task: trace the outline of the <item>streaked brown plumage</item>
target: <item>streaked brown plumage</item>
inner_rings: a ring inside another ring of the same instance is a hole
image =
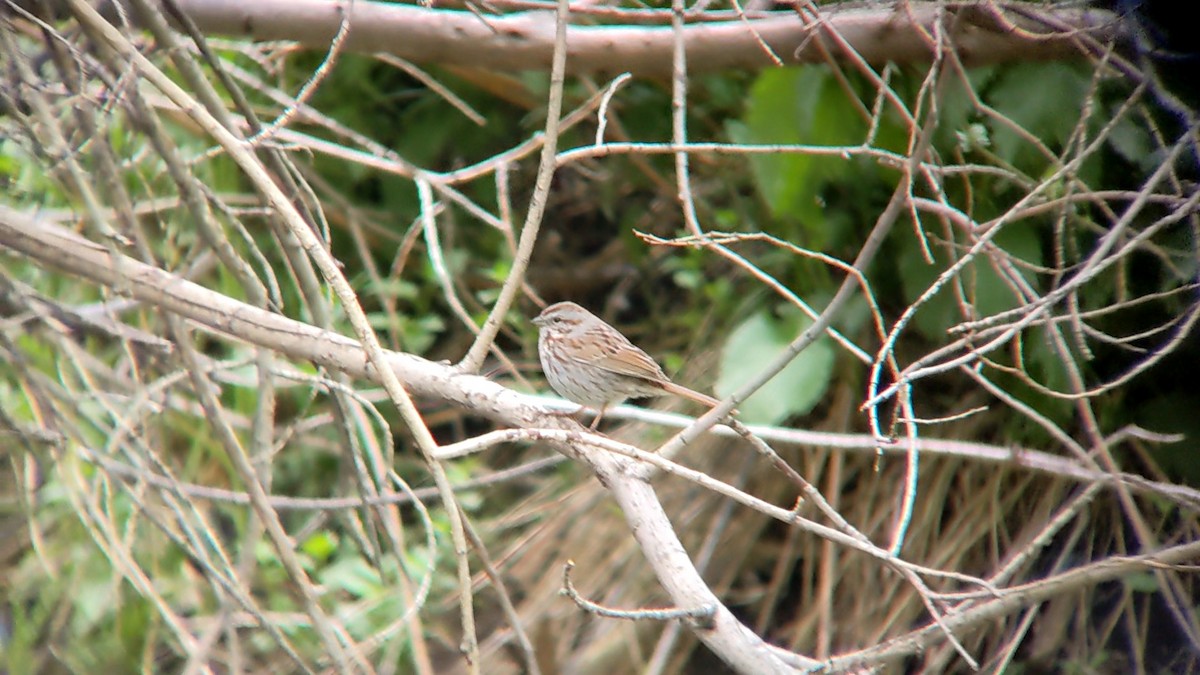
[[[671,382],[657,363],[614,328],[582,307],[572,302],[560,302],[546,308],[533,321],[539,328],[539,356],[543,370],[550,385],[558,394],[571,401],[597,409],[599,413],[590,428],[596,428],[606,409],[627,399],[661,395],[667,393],[684,397],[710,408],[717,405],[719,400]]]

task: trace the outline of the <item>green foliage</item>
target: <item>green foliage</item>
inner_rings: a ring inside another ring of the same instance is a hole
[[[745,142],[764,144],[793,144],[850,145],[861,141],[860,129],[853,121],[853,112],[845,98],[837,95],[836,85],[823,68],[802,67],[767,71],[759,78],[752,90],[745,118],[744,134]],[[818,189],[821,184],[845,177],[850,168],[840,156],[814,156],[806,154],[753,156],[751,163],[759,188],[775,216],[792,215],[811,224],[809,230],[814,232],[823,221]]]
[[[821,400],[830,383],[834,360],[834,349],[829,337],[821,337],[798,355],[776,376],[739,406],[742,420],[750,423],[776,424],[791,416],[806,414]],[[732,331],[721,348],[720,373],[714,388],[719,398],[730,395],[785,351],[788,344],[813,322],[792,306],[787,306],[777,317],[766,311],[758,311]]]
[[[1155,153],[1150,132],[1144,125],[1136,124],[1131,117],[1125,116],[1117,121],[1108,139],[1108,143],[1115,153],[1143,173],[1148,173],[1158,166],[1161,158]]]
[[[39,592],[25,597],[21,596],[22,587],[15,588],[15,593],[6,593],[5,601],[0,610],[7,611],[8,619],[2,627],[8,632],[0,640],[0,664],[7,673],[34,673],[43,670],[36,666],[43,657],[40,653],[43,632],[48,629],[55,607],[63,593],[61,584],[45,584],[38,587]]]
[[[1179,434],[1181,441],[1151,446],[1149,450],[1153,458],[1166,475],[1174,477],[1187,485],[1200,486],[1200,464],[1197,460],[1197,440],[1200,436],[1200,415],[1195,414],[1200,408],[1200,392],[1186,380],[1190,379],[1190,371],[1184,363],[1179,363],[1176,372],[1176,378],[1184,380],[1183,390],[1179,391],[1179,384],[1160,377],[1150,389],[1157,393],[1138,402],[1134,410],[1124,412],[1132,414],[1134,421],[1145,428],[1164,433]]]
[[[982,171],[968,179],[947,178],[942,186],[950,203],[982,223],[1008,210],[1036,183],[1055,173],[1114,116],[1123,95],[1097,86],[1092,67],[1081,63],[1026,63],[969,70],[965,76],[947,76],[937,89],[937,125],[933,138],[934,157],[999,168],[1015,179]],[[773,234],[838,256],[854,255],[864,230],[884,202],[893,174],[870,160],[835,154],[792,153],[750,156],[756,190],[771,212]],[[948,340],[947,329],[958,323],[1001,314],[1026,303],[1010,275],[1015,274],[1035,292],[1046,293],[1049,278],[1033,270],[1053,267],[1048,248],[1057,222],[1066,266],[1091,247],[1097,226],[1085,206],[1067,205],[1044,217],[1008,222],[990,244],[920,306],[907,330],[935,345]],[[867,140],[867,125],[852,94],[869,106],[875,92],[849,72],[847,84],[837,81],[825,66],[767,70],[754,81],[742,120],[728,123],[729,135],[737,141],[834,147],[859,145]],[[883,307],[906,307],[928,291],[949,265],[967,252],[978,239],[925,214],[920,240],[911,228],[896,227],[871,272]],[[1019,377],[1005,369],[988,375],[1007,390],[1062,424],[1071,421],[1072,403],[1044,392],[1069,388],[1063,356],[1040,327],[1031,326],[1016,338],[1014,346],[989,355],[999,364],[1025,373]],[[1075,172],[1043,190],[1043,200],[1103,187],[1106,176],[1124,180],[1107,167],[1115,157],[1145,172],[1154,167],[1151,135],[1128,115],[1118,119],[1101,152],[1091,154]],[[826,277],[803,274],[801,262],[777,269],[760,258],[755,261],[773,274],[810,294],[828,288]],[[1081,309],[1100,309],[1114,302],[1118,271],[1110,283],[1104,275],[1077,295]],[[914,110],[925,73],[914,69],[892,71],[891,88]],[[904,151],[907,134],[892,115],[884,113],[873,147]],[[1174,288],[1194,267],[1194,260],[1179,260],[1183,275],[1162,280],[1162,288]],[[1091,357],[1070,343],[1068,357],[1085,364]],[[1105,329],[1115,334],[1131,332],[1131,328],[1106,324]],[[1030,425],[1022,425],[1019,435],[1042,433]],[[997,266],[1001,260],[1012,261],[1006,270]]]
[[[997,156],[1004,161],[1021,169],[1029,175],[1039,175],[1050,158],[1038,153],[1036,147],[1029,139],[1035,139],[1052,150],[1061,150],[1076,127],[1083,112],[1091,76],[1090,67],[1084,64],[1052,63],[1024,64],[1018,63],[997,71],[997,75],[984,92],[987,101],[1014,125],[992,121],[992,145]],[[1047,98],[1040,96],[1036,92],[1053,92],[1052,105]]]
[[[45,208],[59,205],[61,201],[61,191],[59,183],[51,178],[49,174],[41,170],[37,158],[31,156],[26,147],[9,138],[0,137],[0,189],[12,204],[26,204]]]
[[[850,153],[791,153],[749,155],[757,189],[775,218],[799,226],[795,234],[787,237],[820,249],[852,241],[860,220],[868,218],[879,191],[894,181],[895,173],[873,161]],[[869,126],[865,108],[851,100],[842,84],[823,66],[801,66],[764,71],[752,87],[744,116],[740,123],[728,123],[728,132],[735,142],[857,149],[872,140],[873,147],[896,151],[904,150],[904,138],[893,114],[884,113],[873,139],[868,139]]]
[[[947,329],[959,322],[997,314],[1019,306],[1023,302],[1011,283],[997,268],[997,260],[1011,257],[1019,261],[1009,269],[1037,290],[1039,286],[1037,276],[1020,262],[1038,265],[1042,264],[1042,248],[1036,224],[1025,221],[1006,225],[992,240],[993,245],[985,248],[967,264],[956,277],[962,285],[952,281],[941,286],[938,292],[927,300],[915,314],[914,324],[931,342],[945,339]],[[914,236],[901,239],[898,263],[906,304],[915,303],[965,251],[958,250],[956,258],[951,259],[945,246],[930,246],[931,262],[925,260],[921,244]],[[972,308],[965,315],[963,310],[968,307]],[[995,255],[997,249],[1005,255]]]
[[[337,549],[337,543],[336,538],[330,532],[322,531],[314,534],[301,543],[300,548],[301,552],[306,556],[317,562],[323,562],[329,559]]]
[[[73,513],[69,496],[71,489],[52,476],[38,495],[42,500],[36,521],[40,532],[46,536],[37,555],[26,556],[15,568],[8,571],[6,606],[13,616],[12,633],[0,642],[2,660],[11,672],[40,672],[40,668],[22,667],[48,657],[43,648],[48,630],[72,635],[72,649],[54,656],[74,670],[109,669],[119,672],[138,671],[138,660],[151,634],[149,627],[160,620],[150,600],[114,571],[114,563],[102,552],[81,542],[92,542],[94,524],[84,522]],[[177,571],[182,563],[180,554],[162,546],[161,536],[151,530],[127,492],[114,492],[102,503],[93,506],[111,521],[116,533],[129,533],[138,544],[127,553],[146,569]],[[174,574],[164,574],[154,582],[156,591],[178,611],[187,611],[194,586]]]
[[[1152,594],[1160,591],[1160,584],[1158,579],[1153,573],[1147,572],[1127,575],[1121,579],[1123,585],[1130,590],[1137,593],[1141,593]]]

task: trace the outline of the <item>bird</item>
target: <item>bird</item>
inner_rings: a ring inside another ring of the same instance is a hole
[[[628,399],[672,394],[683,397],[710,408],[721,403],[717,399],[672,382],[666,375],[658,363],[616,329],[583,307],[573,302],[563,301],[546,307],[532,322],[539,328],[538,351],[542,369],[551,388],[561,396],[575,403],[597,409],[598,413],[590,426],[592,430],[596,429],[606,410]]]

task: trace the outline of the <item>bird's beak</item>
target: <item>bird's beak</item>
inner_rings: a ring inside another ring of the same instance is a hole
[[[539,315],[531,320],[533,324],[539,327],[544,326],[546,321],[545,318]]]

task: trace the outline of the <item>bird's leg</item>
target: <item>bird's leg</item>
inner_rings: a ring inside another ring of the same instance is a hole
[[[597,413],[590,426],[589,425],[589,430],[594,431],[597,429],[599,423],[603,417],[606,409],[604,406],[598,409]]]

